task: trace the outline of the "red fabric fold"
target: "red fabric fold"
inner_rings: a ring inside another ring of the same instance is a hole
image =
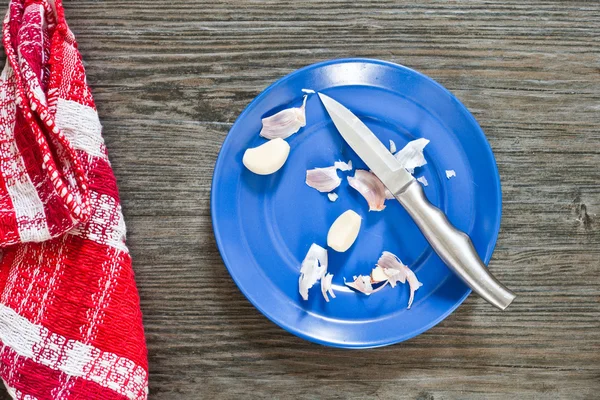
[[[44,399],[147,399],[148,365],[140,306],[128,249],[125,244],[125,228],[116,184],[101,134],[101,127],[74,36],[67,26],[61,1],[33,0],[12,0],[3,25],[3,42],[7,60],[0,78],[0,245],[3,253],[0,266],[0,374],[13,398]]]

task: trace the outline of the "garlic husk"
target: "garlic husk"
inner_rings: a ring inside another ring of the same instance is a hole
[[[389,144],[390,152],[393,154],[395,154],[397,150],[395,142],[393,140],[389,140]]]
[[[357,238],[361,224],[361,218],[357,213],[352,210],[348,210],[341,214],[333,223],[328,231],[327,240],[328,246],[334,250],[340,252],[345,252],[350,248]]]
[[[332,298],[336,298],[332,287],[332,283],[333,275],[328,273],[326,275],[321,278],[321,291],[323,296],[327,302],[329,302],[329,300],[328,293]]]
[[[302,263],[299,280],[299,292],[304,300],[308,300],[308,290],[327,273],[328,258],[326,249],[314,243],[313,242]]]
[[[390,274],[390,278],[388,278],[388,282],[394,287],[396,282],[404,283],[408,280],[410,291],[410,295],[407,309],[410,309],[414,299],[414,293],[423,285],[418,280],[414,272],[403,263],[401,261],[397,256],[390,252],[384,251],[379,259],[377,263],[377,267],[381,268],[385,271],[397,271],[398,273],[394,274]]]
[[[306,178],[305,182],[308,186],[325,193],[330,192],[335,189],[339,186],[341,182],[341,178],[337,174],[337,169],[335,166],[323,168],[316,168],[306,171]]]
[[[315,90],[311,89],[310,89],[305,88],[301,89],[301,91],[307,94],[315,94],[316,92]]]
[[[408,143],[405,147],[395,154],[396,159],[398,159],[402,165],[408,172],[413,173],[415,168],[420,167],[428,163],[427,162],[424,157],[423,152],[424,148],[430,141],[424,138],[420,138],[412,141]]]
[[[454,170],[447,170],[445,171],[447,179],[449,179],[453,177],[456,177],[456,174]]]
[[[423,184],[423,186],[428,186],[428,182],[426,178],[423,176],[416,178],[417,181]]]
[[[372,172],[364,170],[358,169],[355,173],[354,177],[347,177],[349,185],[360,193],[366,200],[369,206],[369,211],[381,211],[385,209],[386,189],[382,182]]]
[[[417,278],[413,271],[407,268],[407,280],[409,284],[410,290],[410,295],[408,303],[407,309],[410,309],[412,305],[414,298],[414,294],[419,288],[423,286],[423,285]]]
[[[334,167],[341,171],[348,171],[352,170],[352,162],[350,159],[347,163],[342,161],[337,161],[334,163]]]
[[[327,194],[328,198],[331,202],[335,202],[338,198],[339,197],[337,193],[332,192]]]
[[[269,141],[257,147],[247,149],[244,154],[242,161],[245,167],[254,173],[261,175],[269,175],[279,170],[284,164],[288,157],[290,149],[289,145],[285,140],[278,138]]]
[[[262,128],[260,132],[260,136],[270,139],[274,139],[279,138],[284,139],[296,133],[302,127],[306,125],[305,107],[307,99],[307,95],[304,95],[303,103],[301,107],[296,107],[285,109],[271,116],[262,119]]]
[[[377,292],[382,289],[387,285],[387,281],[382,285],[374,289],[371,282],[371,277],[367,275],[366,276],[360,275],[354,277],[354,282],[348,282],[344,280],[346,285],[366,295],[370,295]]]

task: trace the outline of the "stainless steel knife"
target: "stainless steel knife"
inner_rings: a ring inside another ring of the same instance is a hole
[[[421,186],[362,121],[343,105],[326,95],[319,93],[320,98],[340,134],[348,144],[392,193],[413,219],[440,258],[472,289],[488,302],[500,309],[505,310],[515,298],[515,294],[505,287],[491,274],[478,255],[468,235],[452,226],[445,214],[428,201]]]

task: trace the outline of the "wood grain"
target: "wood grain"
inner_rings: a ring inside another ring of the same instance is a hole
[[[600,35],[600,6],[598,2],[518,1],[385,2],[381,1],[222,1],[80,0],[65,2],[67,18],[78,39],[104,127],[104,134],[120,187],[141,298],[149,350],[151,399],[505,399],[591,399],[600,396]],[[270,83],[297,68],[321,60],[351,56],[373,57],[401,63],[429,75],[455,93],[481,123],[495,153],[503,184],[503,217],[500,238],[491,266],[497,276],[520,295],[506,313],[497,312],[472,295],[455,313],[429,332],[402,344],[376,350],[346,351],[307,343],[274,326],[245,300],[229,277],[217,251],[211,229],[209,203],[212,168],[221,144],[237,114]]]

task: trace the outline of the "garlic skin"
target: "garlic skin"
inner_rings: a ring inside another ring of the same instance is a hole
[[[422,186],[428,186],[428,182],[426,178],[423,176],[420,177],[416,179],[416,180],[421,183],[424,185]]]
[[[270,139],[274,139],[278,138],[285,139],[299,131],[298,130],[306,125],[305,107],[307,99],[307,95],[304,95],[303,103],[301,107],[297,107],[285,109],[271,116],[262,119],[262,128],[260,132],[260,136]]]
[[[339,197],[337,193],[332,192],[327,194],[328,198],[331,202],[335,202],[338,198]]]
[[[324,193],[331,192],[339,186],[341,182],[341,178],[337,174],[337,169],[334,165],[330,167],[322,168],[316,168],[309,170],[307,170],[305,183],[310,187]]]
[[[277,171],[283,166],[287,159],[290,151],[290,147],[288,143],[282,139],[273,139],[257,147],[247,149],[244,154],[242,161],[245,167],[252,172],[259,175],[268,175]]]
[[[332,298],[336,298],[332,287],[332,283],[333,275],[328,273],[326,275],[322,277],[321,282],[321,290],[322,294],[326,301],[326,302],[330,302],[329,301],[328,293]]]
[[[299,292],[304,300],[308,300],[308,290],[322,278],[327,272],[328,261],[327,250],[313,242],[302,263],[299,280]]]
[[[340,252],[345,252],[350,248],[357,238],[361,224],[361,218],[357,213],[352,210],[348,210],[342,214],[334,221],[329,230],[327,237],[327,245],[334,250]]]
[[[410,294],[407,309],[410,309],[412,305],[414,298],[414,294],[419,288],[423,286],[423,284],[419,281],[418,280],[416,276],[412,270],[408,269],[407,274],[407,280],[409,284],[410,292]]]
[[[395,154],[397,150],[395,142],[393,140],[389,140],[389,144],[390,152],[393,154]]]
[[[374,289],[371,282],[371,276],[366,276],[360,275],[353,277],[355,281],[351,282],[345,282],[346,286],[350,287],[366,295],[370,295],[377,292],[382,289],[387,285],[387,281],[379,287]]]
[[[384,251],[379,259],[377,263],[377,267],[382,269],[389,276],[388,281],[393,288],[396,282],[404,283],[408,280],[410,291],[410,295],[407,308],[410,309],[414,299],[414,293],[423,285],[418,280],[413,271],[404,264],[401,261],[397,256],[390,252]],[[396,271],[398,272],[391,272]]]
[[[381,211],[385,208],[386,192],[386,188],[376,175],[369,171],[358,169],[355,173],[354,177],[347,177],[349,185],[360,193],[366,200],[369,206],[369,211]]]
[[[334,167],[341,171],[348,171],[352,170],[353,166],[352,167],[352,162],[350,159],[347,163],[342,161],[337,161],[334,163]]]
[[[447,179],[449,179],[453,177],[456,177],[456,174],[454,170],[447,170],[445,171]]]
[[[423,152],[424,148],[430,141],[424,138],[420,138],[412,141],[408,143],[405,147],[395,154],[396,159],[398,159],[402,165],[408,172],[413,173],[415,168],[420,167],[428,163],[427,162],[424,157]]]

